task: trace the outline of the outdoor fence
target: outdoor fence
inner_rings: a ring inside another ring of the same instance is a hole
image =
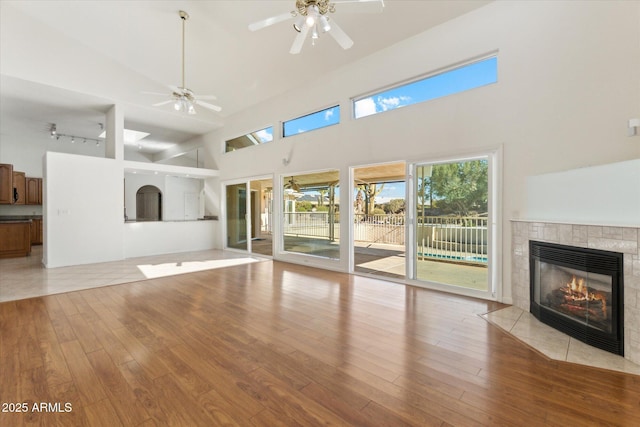
[[[418,217],[416,231],[418,260],[431,260],[435,259],[478,264],[487,264],[488,221],[486,217],[436,216]],[[405,246],[405,215],[376,215],[356,214],[354,221],[354,241]],[[285,214],[284,234],[304,237],[325,238],[331,240],[339,240],[339,216],[336,212],[332,220],[327,212],[298,212]]]
[[[339,237],[338,222],[338,214],[335,214],[331,224],[328,212],[296,212],[294,213],[284,213],[284,220],[283,229],[285,235],[290,235],[306,237],[326,238],[332,240]]]
[[[418,218],[417,236],[418,250],[418,260],[429,259],[438,259],[483,264],[487,264],[488,219],[484,217],[438,217],[427,216]]]

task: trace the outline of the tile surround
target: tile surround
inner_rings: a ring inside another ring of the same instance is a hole
[[[514,305],[529,314],[530,297],[529,290],[529,240],[533,240],[623,253],[624,265],[624,347],[625,359],[640,366],[640,227],[630,226],[609,226],[512,220],[512,296]],[[585,350],[584,344],[572,339],[572,346],[580,351],[580,358],[585,359],[590,349],[601,351],[590,346]]]

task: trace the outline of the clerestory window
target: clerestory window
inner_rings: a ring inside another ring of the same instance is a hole
[[[353,100],[354,110],[354,115],[356,119],[388,111],[450,95],[497,82],[497,57],[493,56],[489,58],[458,67],[405,84],[400,85],[383,91],[357,98]]]

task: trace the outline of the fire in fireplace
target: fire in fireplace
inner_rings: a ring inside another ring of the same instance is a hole
[[[618,354],[623,355],[623,295],[622,254],[612,252],[530,241],[531,303],[530,311],[541,321],[578,339],[599,348]]]

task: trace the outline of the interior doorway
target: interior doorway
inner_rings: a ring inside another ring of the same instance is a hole
[[[136,221],[162,221],[162,195],[160,189],[152,185],[144,185],[136,193]]]

